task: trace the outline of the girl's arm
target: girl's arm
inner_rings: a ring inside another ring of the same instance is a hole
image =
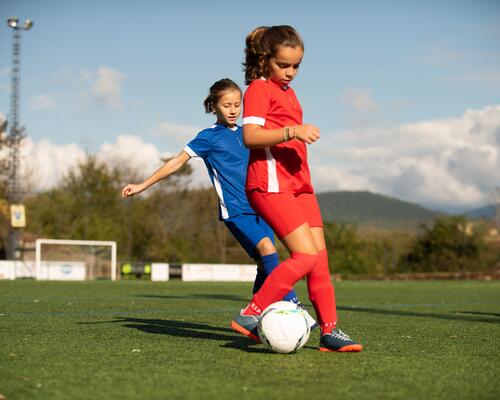
[[[320,130],[313,125],[307,124],[303,125],[289,126],[282,128],[270,130],[256,124],[245,124],[243,127],[243,136],[246,147],[254,149],[269,147],[293,139],[297,139],[306,142],[307,144],[311,144],[320,138]]]
[[[174,173],[178,171],[190,159],[190,155],[185,151],[183,151],[175,157],[171,159],[166,162],[148,178],[143,182],[139,184],[129,184],[125,186],[122,190],[122,196],[123,198],[132,196],[139,193],[143,191],[152,185]]]

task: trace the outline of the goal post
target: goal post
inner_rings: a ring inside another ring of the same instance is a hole
[[[116,242],[112,241],[79,240],[53,239],[37,239],[35,249],[35,258],[36,280],[44,279],[42,276],[42,269],[44,261],[42,259],[42,246],[47,245],[71,246],[82,247],[110,247],[110,260],[111,280],[115,281],[117,278],[117,247]],[[55,261],[52,263],[65,262],[68,264],[76,260],[64,260],[62,261]],[[85,265],[85,272],[88,269],[84,261],[80,261],[80,263]]]

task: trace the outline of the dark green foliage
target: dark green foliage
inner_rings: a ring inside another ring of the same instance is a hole
[[[492,248],[488,247],[485,238],[485,230],[479,225],[471,225],[464,216],[456,216],[452,217],[444,217],[436,219],[433,225],[422,225],[422,231],[418,236],[409,252],[402,259],[402,267],[415,272],[455,271],[483,271],[491,268],[496,258]]]
[[[175,176],[148,189],[147,193],[124,199],[119,196],[125,180],[120,172],[100,163],[94,157],[90,157],[65,178],[60,186],[46,193],[39,194],[26,201],[28,222],[27,231],[41,237],[117,241],[120,261],[240,263],[252,262],[218,219],[218,200],[213,188],[188,190],[182,175]],[[415,238],[414,234],[377,228],[371,231],[344,222],[324,224],[331,271],[335,273],[381,275],[395,272],[482,271],[493,268],[499,262],[498,249],[485,241],[482,229],[473,229],[469,235],[466,220],[461,217],[439,218],[431,227],[424,225],[421,235]],[[361,197],[366,201],[367,209],[375,207],[377,196],[365,192]],[[278,244],[281,260],[288,256],[284,247]],[[338,199],[334,201],[340,210],[343,202]],[[190,170],[185,168],[184,177],[189,176]],[[403,208],[395,213],[402,217]]]
[[[331,273],[352,274],[364,274],[379,275],[394,272],[398,267],[398,263],[399,255],[406,251],[412,236],[404,232],[376,230],[376,231],[359,232],[355,225],[345,224],[327,224],[325,226],[325,238],[329,254],[329,262]]]
[[[187,190],[179,178],[191,174],[190,168],[184,168],[180,177],[175,176],[148,189],[147,193],[124,199],[119,196],[125,181],[118,171],[98,162],[94,157],[89,157],[65,178],[60,186],[46,193],[39,194],[26,201],[29,225],[28,230],[38,236],[53,238],[94,240],[112,240],[118,242],[119,258],[124,261],[213,262],[248,262],[249,258],[226,232],[226,228],[218,219],[218,199],[212,188],[193,190]],[[226,255],[228,248],[237,250]]]

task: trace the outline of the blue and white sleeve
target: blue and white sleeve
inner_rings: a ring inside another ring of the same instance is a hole
[[[188,143],[184,149],[192,158],[197,157],[204,159],[211,153],[212,149],[212,143],[209,137],[201,132],[195,137],[195,138]]]

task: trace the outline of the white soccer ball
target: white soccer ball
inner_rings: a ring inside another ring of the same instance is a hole
[[[290,353],[298,350],[305,345],[310,335],[310,331],[307,319],[303,309],[293,302],[283,301],[279,301],[268,306],[261,315],[258,326],[258,331],[259,337],[263,345],[274,352],[281,353]]]

